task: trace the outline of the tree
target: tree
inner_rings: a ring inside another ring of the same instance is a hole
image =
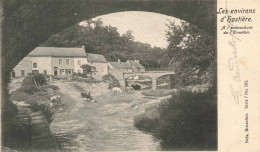
[[[93,72],[93,67],[95,70],[95,67],[93,66],[91,66],[87,64],[84,64],[80,66],[83,70],[83,74],[89,74]]]
[[[91,53],[102,54],[109,61],[116,61],[119,59],[124,62],[129,59],[137,59],[147,68],[159,67],[162,56],[162,52],[166,52],[164,50],[158,47],[150,47],[152,45],[134,41],[133,31],[129,30],[125,34],[120,35],[117,28],[110,25],[103,25],[103,21],[99,19],[95,20],[91,19],[79,24],[77,24],[49,38],[42,46],[55,47],[80,47],[84,45],[87,53]]]
[[[168,30],[166,34],[167,40],[169,44],[167,48],[167,53],[169,57],[172,62],[171,65],[174,65],[175,71],[175,75],[173,81],[173,83],[180,86],[184,86],[192,84],[211,83],[214,76],[213,76],[216,72],[216,70],[214,74],[209,74],[210,69],[214,69],[214,65],[216,68],[216,40],[204,31],[186,22],[181,22],[181,26],[175,25],[174,21],[167,25],[168,26]],[[213,72],[215,71],[210,71]]]

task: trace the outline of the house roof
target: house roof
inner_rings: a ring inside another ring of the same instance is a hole
[[[107,61],[104,56],[99,54],[95,54],[87,53],[87,60],[90,62],[100,62],[107,63]]]
[[[133,60],[127,60],[127,64],[128,63],[136,67],[137,68],[145,69],[144,68],[144,66],[143,65],[138,62],[140,61],[137,62]]]
[[[131,66],[125,62],[119,62],[121,63],[117,62],[109,62],[114,68],[119,69],[131,69]]]
[[[41,56],[45,56],[62,57],[86,57],[85,49],[83,48],[68,48],[52,47],[36,47],[33,51],[28,54],[28,56],[32,56],[34,57]]]

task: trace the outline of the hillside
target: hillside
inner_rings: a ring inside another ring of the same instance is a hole
[[[40,46],[53,47],[78,47],[85,46],[87,53],[95,53],[104,55],[108,61],[116,61],[120,59],[125,62],[128,59],[137,59],[147,68],[157,68],[164,65],[161,63],[163,55],[164,57],[166,52],[164,49],[157,47],[151,47],[151,45],[146,43],[146,44],[139,42],[135,42],[133,34],[132,36],[132,31],[128,31],[124,34],[120,35],[116,27],[108,26],[104,26],[101,20],[94,21],[88,19],[88,26],[82,26],[77,24],[51,37],[45,42]]]

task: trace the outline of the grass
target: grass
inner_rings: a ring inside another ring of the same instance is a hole
[[[151,132],[156,129],[159,125],[159,114],[157,110],[156,109],[157,105],[155,106],[153,106],[145,109],[145,113],[143,113],[139,115],[135,116],[134,121],[134,125],[135,127],[140,129],[141,130],[147,132]]]
[[[48,89],[49,88],[53,90],[59,90],[59,87],[54,85],[45,85],[41,87],[44,89]]]
[[[147,109],[145,113],[140,115],[136,116],[134,120],[134,126],[141,130],[145,131],[150,132],[157,138],[161,140],[161,144],[162,150],[217,150],[217,109],[215,92],[209,90],[205,92],[193,92],[189,90],[183,90],[172,94],[171,98],[160,103],[158,106]]]
[[[41,111],[43,115],[44,115],[46,119],[49,124],[53,121],[54,117],[54,112],[51,111],[51,108],[43,104],[38,104],[34,102],[35,103],[31,104],[31,107],[30,107],[34,113],[35,112]]]
[[[15,91],[13,91],[10,95],[10,100],[13,101],[27,101],[25,100],[29,99],[30,95],[25,92],[24,92],[17,90]]]
[[[74,88],[78,91],[81,92],[85,92],[85,89],[79,85],[75,83],[73,83]]]
[[[13,101],[24,101],[28,104],[30,104],[30,107],[33,112],[36,112],[41,111],[46,118],[49,124],[52,122],[54,115],[49,106],[50,105],[40,104],[39,103],[40,101],[44,101],[49,100],[51,96],[49,92],[45,90],[51,89],[53,90],[57,90],[60,88],[54,85],[45,85],[36,87],[36,86],[32,84],[29,84],[27,83],[31,81],[26,81],[30,79],[27,79],[27,80],[23,82],[23,84],[20,88],[16,90],[11,93],[10,98]]]
[[[18,91],[27,93],[28,94],[33,94],[35,92],[39,91],[40,89],[34,85],[22,85],[18,90],[17,88]]]
[[[158,89],[154,90],[148,90],[142,91],[142,95],[147,96],[151,96],[160,97],[164,96],[171,95],[172,91],[170,90],[161,90]]]

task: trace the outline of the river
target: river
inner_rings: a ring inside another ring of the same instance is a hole
[[[137,91],[133,93],[126,94],[126,93],[115,95],[109,92],[99,94],[94,92],[94,97],[97,101],[97,103],[93,103],[85,102],[80,96],[80,91],[84,90],[84,84],[76,84],[73,82],[56,82],[53,84],[59,86],[62,100],[62,105],[55,108],[56,113],[53,121],[50,126],[52,132],[62,151],[151,151],[160,150],[158,140],[154,139],[152,135],[141,131],[134,127],[134,116],[138,114],[143,113],[146,108],[160,101],[156,98],[152,99],[147,98]]]

